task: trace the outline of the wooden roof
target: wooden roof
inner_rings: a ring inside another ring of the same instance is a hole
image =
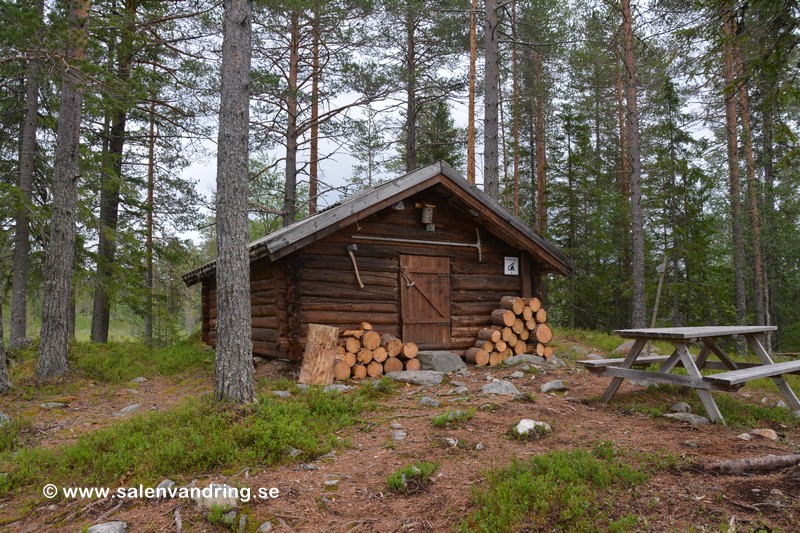
[[[575,263],[557,247],[512,214],[445,163],[440,162],[416,170],[410,173],[360,192],[323,211],[305,218],[255,241],[250,244],[250,260],[266,257],[274,261],[292,253],[317,240],[365,218],[420,191],[439,185],[475,212],[477,221],[503,240],[528,253],[542,262],[546,270],[569,275],[575,267]],[[216,261],[212,261],[185,274],[182,279],[189,287],[215,272]]]

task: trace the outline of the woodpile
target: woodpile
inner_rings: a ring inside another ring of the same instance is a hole
[[[552,340],[552,330],[547,324],[547,314],[538,298],[527,299],[514,296],[503,296],[500,302],[500,307],[491,312],[492,327],[479,330],[475,344],[465,352],[466,362],[481,366],[495,366],[512,356],[528,353],[548,358],[553,355],[555,349],[547,344]]]
[[[421,366],[416,357],[418,350],[417,345],[411,342],[406,343],[390,334],[380,334],[374,330],[371,324],[367,322],[362,322],[359,329],[343,331],[337,349],[334,376],[337,380],[344,380],[349,378],[362,379],[367,377],[376,378],[386,373],[404,370],[419,370]]]

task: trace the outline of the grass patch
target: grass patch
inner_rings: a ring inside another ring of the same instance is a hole
[[[194,336],[161,348],[134,342],[111,342],[106,344],[83,342],[71,342],[69,346],[68,364],[72,374],[101,382],[112,383],[121,383],[140,376],[149,377],[157,375],[172,376],[191,371],[213,372],[214,364],[214,353]],[[14,386],[23,389],[28,385],[35,385],[38,353],[38,341],[31,347],[13,353],[14,364],[10,370],[10,376]],[[48,385],[37,387],[40,392],[47,392]],[[64,384],[56,385],[63,390]]]
[[[466,410],[457,410],[449,411],[433,417],[432,422],[432,426],[439,428],[456,426],[462,422],[468,421],[474,417],[476,410],[474,407]]]
[[[472,490],[472,502],[476,509],[465,518],[460,527],[461,531],[478,531],[497,532],[525,530],[592,531],[629,530],[636,527],[636,521],[627,514],[618,521],[612,519],[600,491],[608,493],[625,491],[646,481],[648,477],[643,468],[635,468],[621,462],[612,444],[603,442],[593,450],[553,451],[525,461],[515,459],[509,467],[486,472],[486,482]]]
[[[387,487],[389,491],[407,495],[417,493],[423,490],[429,485],[431,476],[438,470],[439,462],[418,462],[400,469],[390,475],[387,479]]]
[[[163,412],[142,414],[110,427],[81,436],[75,444],[56,449],[26,448],[0,453],[0,470],[9,474],[0,479],[0,498],[36,489],[46,483],[69,485],[80,481],[81,485],[153,484],[168,476],[173,479],[221,469],[232,469],[256,465],[267,466],[284,461],[297,460],[287,456],[285,449],[292,447],[302,450],[301,459],[320,456],[345,443],[334,434],[338,430],[357,422],[360,414],[374,405],[370,398],[375,392],[370,385],[347,394],[327,393],[316,387],[287,399],[276,398],[270,394],[261,395],[255,404],[242,406],[219,403],[208,396],[189,400],[178,406]]]
[[[22,435],[31,428],[31,421],[27,418],[18,416],[13,419],[11,423],[0,428],[0,454],[12,451],[23,446]]]

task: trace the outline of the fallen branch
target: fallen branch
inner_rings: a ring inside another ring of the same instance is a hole
[[[770,454],[762,457],[746,458],[723,461],[704,466],[704,470],[726,475],[739,475],[756,471],[773,471],[793,466],[800,463],[800,454],[776,455]]]

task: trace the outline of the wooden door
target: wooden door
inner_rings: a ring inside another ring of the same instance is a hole
[[[402,338],[403,342],[413,342],[419,345],[446,344],[450,342],[451,321],[450,298],[450,260],[446,257],[400,255],[400,275]]]

